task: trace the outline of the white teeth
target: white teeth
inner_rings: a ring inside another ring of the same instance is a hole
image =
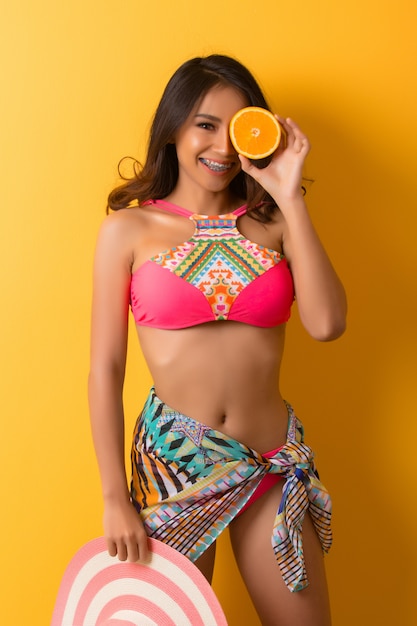
[[[227,164],[223,164],[207,159],[202,158],[201,161],[203,163],[211,170],[216,172],[225,171],[231,168],[233,164],[231,163]]]

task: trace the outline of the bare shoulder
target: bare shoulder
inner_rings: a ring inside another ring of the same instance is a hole
[[[97,256],[109,255],[112,259],[122,261],[127,264],[131,265],[133,261],[138,243],[143,236],[143,231],[146,227],[140,207],[133,207],[120,210],[110,214],[104,219],[100,227],[97,240]]]
[[[282,213],[279,208],[276,208],[275,212],[273,214],[269,223],[271,230],[275,232],[281,233],[284,231],[286,223],[285,219]]]
[[[136,240],[145,224],[143,218],[142,209],[138,207],[130,207],[126,209],[121,209],[112,213],[105,218],[100,226],[99,235],[99,240],[104,240],[110,243],[114,242],[120,245],[124,243],[127,244],[132,240]]]
[[[101,235],[112,238],[128,237],[132,231],[138,232],[141,227],[141,209],[138,207],[130,207],[132,208],[121,209],[106,216],[101,225],[99,233]]]
[[[254,241],[269,248],[282,252],[283,242],[285,235],[285,221],[281,213],[278,208],[268,222],[262,222],[248,217],[247,221],[245,223],[245,233],[242,228],[242,233]]]
[[[271,221],[267,225],[272,236],[278,243],[280,251],[285,253],[284,248],[284,244],[286,235],[287,225],[286,221],[281,211],[280,211],[278,207],[272,217]]]

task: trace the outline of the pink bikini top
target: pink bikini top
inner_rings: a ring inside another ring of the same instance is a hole
[[[229,320],[261,327],[274,327],[289,320],[294,294],[292,277],[286,259],[282,254],[246,239],[237,229],[237,219],[247,211],[246,204],[231,213],[217,216],[198,215],[164,200],[148,200],[145,204],[189,218],[195,225],[195,232],[189,240],[173,248],[155,255],[144,263],[133,273],[131,281],[131,309],[137,325],[166,329],[181,329],[212,321]]]

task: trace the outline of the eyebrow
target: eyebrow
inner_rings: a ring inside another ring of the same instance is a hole
[[[195,118],[203,118],[208,119],[212,121],[219,122],[221,122],[221,119],[215,116],[208,114],[201,113],[197,113],[195,116]]]

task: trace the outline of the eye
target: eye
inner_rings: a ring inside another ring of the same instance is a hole
[[[202,129],[205,130],[214,130],[214,124],[210,122],[199,122],[197,125],[197,127]]]

